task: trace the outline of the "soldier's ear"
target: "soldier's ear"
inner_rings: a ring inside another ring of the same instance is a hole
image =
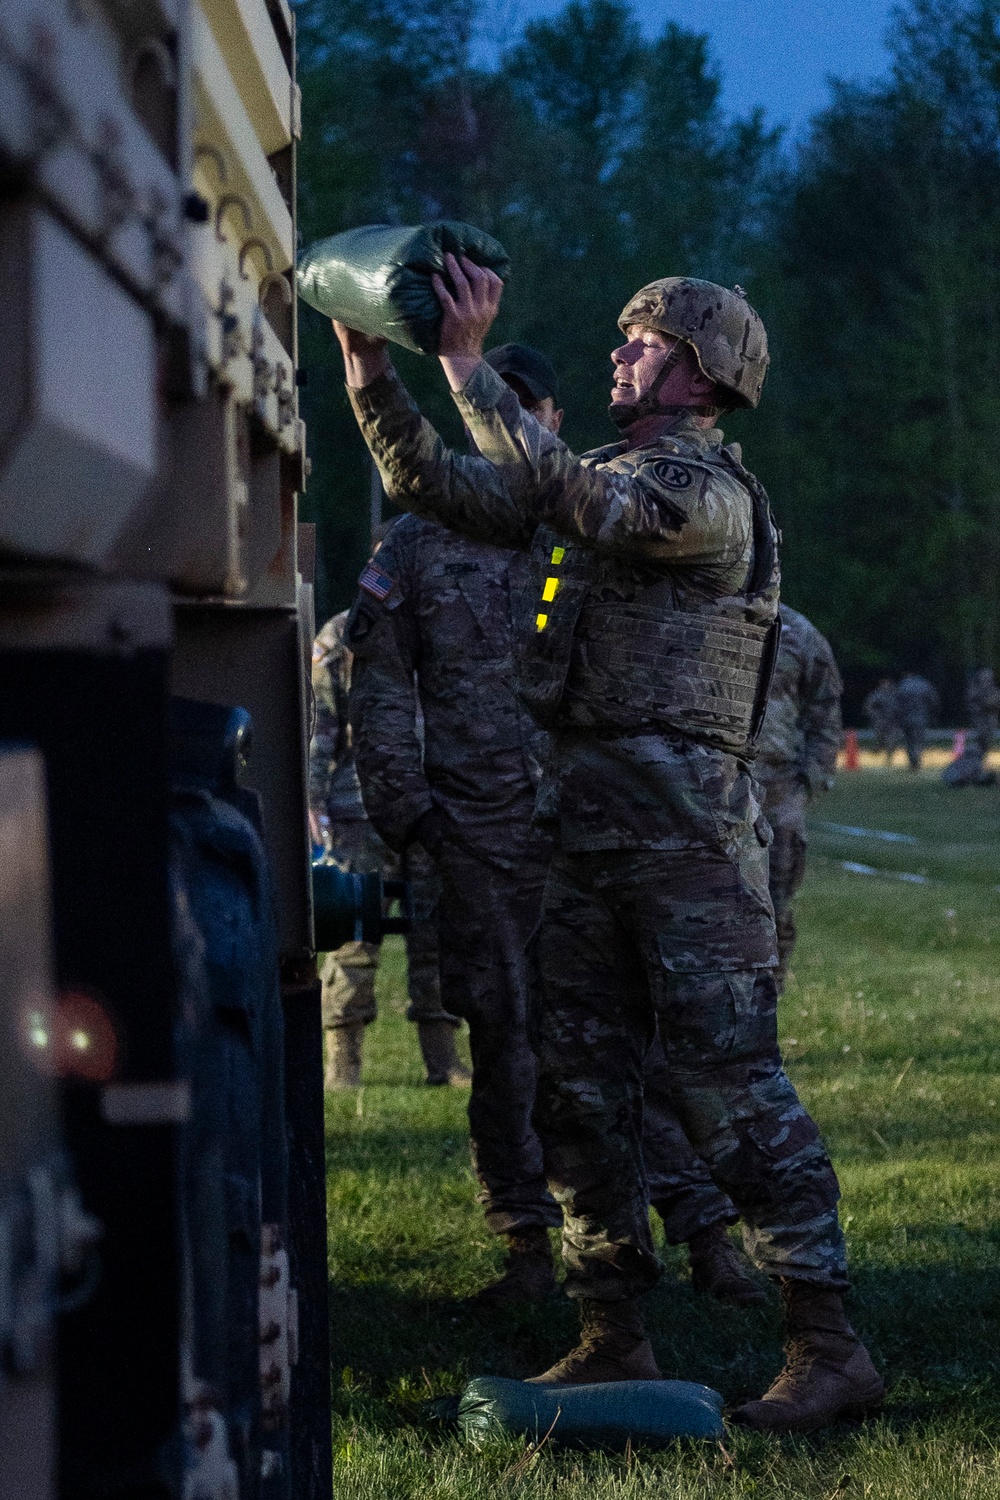
[[[560,408],[553,412],[551,430],[554,434],[558,434],[561,427],[564,416],[564,409]]]

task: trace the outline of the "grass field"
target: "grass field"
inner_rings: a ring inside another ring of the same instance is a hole
[[[328,1100],[330,1267],[333,1300],[335,1492],[338,1500],[465,1500],[485,1496],[610,1500],[757,1497],[978,1500],[1000,1496],[1000,977],[1000,790],[947,791],[932,774],[849,773],[816,809],[817,820],[909,835],[914,845],[814,828],[809,879],[800,901],[800,943],[781,1017],[789,1070],[824,1131],[840,1175],[855,1285],[849,1308],[890,1384],[884,1416],[863,1428],[845,1426],[815,1437],[778,1439],[732,1431],[724,1447],[690,1445],[621,1457],[545,1450],[532,1457],[517,1440],[474,1451],[421,1420],[420,1401],[458,1388],[473,1374],[533,1375],[569,1346],[576,1322],[568,1304],[489,1316],[468,1311],[461,1301],[495,1273],[500,1250],[481,1222],[468,1163],[463,1094],[422,1088],[414,1031],[403,1018],[404,968],[399,939],[388,942],[380,976],[382,1017],[369,1034],[363,1089]],[[653,1341],[664,1373],[712,1384],[730,1400],[762,1390],[780,1365],[777,1308],[739,1312],[693,1299],[680,1259],[670,1253],[667,1272],[649,1303]],[[842,860],[889,873],[848,873]],[[891,872],[924,876],[926,883],[896,879]]]

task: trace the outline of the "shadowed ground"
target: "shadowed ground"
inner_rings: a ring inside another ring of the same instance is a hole
[[[807,1439],[777,1439],[733,1433],[723,1449],[693,1446],[617,1457],[545,1451],[528,1461],[516,1440],[475,1452],[421,1422],[417,1404],[429,1395],[458,1390],[471,1374],[534,1374],[568,1345],[576,1323],[569,1305],[488,1316],[469,1313],[460,1300],[486,1282],[499,1264],[498,1246],[481,1224],[468,1165],[463,1094],[422,1088],[414,1029],[402,1019],[404,974],[401,944],[390,939],[380,975],[382,1018],[369,1032],[364,1088],[328,1101],[335,1474],[337,1500],[468,1500],[482,1496],[697,1500],[715,1496],[959,1500],[1000,1497],[1000,1180],[997,1165],[1000,1124],[999,982],[995,959],[1000,944],[1000,790],[948,791],[932,775],[845,773],[817,812],[817,820],[915,836],[916,846],[814,830],[810,878],[800,903],[801,941],[781,1015],[789,1068],[829,1142],[841,1177],[855,1285],[850,1309],[890,1383],[890,1400],[880,1421]],[[740,1313],[693,1299],[681,1258],[670,1252],[668,1273],[649,1302],[654,1343],[664,1373],[707,1382],[731,1400],[764,1387],[781,1362],[776,1308]],[[841,868],[844,860],[889,873],[857,876]],[[925,875],[928,885],[892,879],[891,871]]]

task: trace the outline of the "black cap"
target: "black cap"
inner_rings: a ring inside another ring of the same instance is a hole
[[[501,376],[513,376],[524,385],[537,402],[550,397],[559,406],[558,381],[555,370],[545,355],[532,347],[515,343],[508,343],[485,352],[484,359]]]

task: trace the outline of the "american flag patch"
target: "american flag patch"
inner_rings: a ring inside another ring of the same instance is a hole
[[[380,601],[384,601],[395,585],[395,581],[372,563],[369,563],[359,576],[358,582],[361,589],[372,595]]]

